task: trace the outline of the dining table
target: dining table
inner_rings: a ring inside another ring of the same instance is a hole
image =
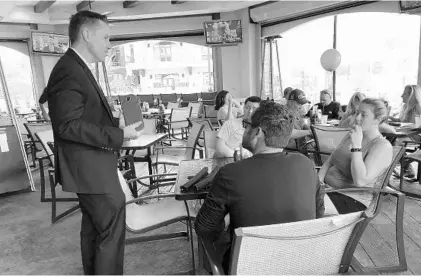
[[[152,158],[151,160],[152,152],[152,147],[156,144],[162,141],[167,138],[167,134],[163,133],[155,133],[153,134],[141,134],[141,136],[135,139],[125,140],[122,146],[122,150],[125,151],[125,155],[129,155],[129,154],[133,155],[134,162],[148,162],[148,167],[149,175],[153,175],[152,166]],[[134,156],[135,151],[139,150],[143,150],[146,149],[146,155],[142,156]],[[151,176],[149,185],[153,185],[155,180]]]
[[[234,163],[234,158],[214,158],[212,159],[199,159],[185,160],[180,162],[179,166],[175,185],[174,190],[175,195],[175,199],[181,201],[203,199],[207,196],[208,190],[204,189],[199,191],[192,189],[187,190],[189,191],[182,191],[181,186],[187,182],[189,178],[194,176],[200,171],[204,168],[207,167],[210,174],[215,168],[219,168],[230,163]]]

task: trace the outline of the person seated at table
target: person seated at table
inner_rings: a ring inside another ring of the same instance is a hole
[[[340,109],[338,113],[338,116],[341,121],[344,117],[346,113],[347,105],[341,105]]]
[[[278,101],[281,105],[286,105],[288,98],[288,97],[290,93],[293,89],[292,87],[288,87],[284,89],[283,93],[283,97],[282,99]]]
[[[354,126],[356,118],[356,115],[358,111],[358,108],[361,102],[366,98],[365,94],[364,94],[360,92],[355,92],[352,96],[349,102],[344,116],[341,120],[339,124],[339,127],[346,128],[350,128]],[[396,133],[396,129],[384,122],[383,122],[379,125],[379,129],[381,133]],[[388,114],[390,113],[388,104],[383,100],[386,106]]]
[[[240,148],[244,131],[243,122],[242,124],[243,119],[249,120],[251,115],[254,110],[258,108],[262,98],[255,96],[251,96],[246,99],[243,108],[243,118],[237,118],[230,120],[226,121],[222,126],[217,135],[215,151],[214,157],[233,157],[235,150]],[[245,157],[249,155],[245,149],[244,151]]]
[[[358,110],[358,108],[361,102],[366,98],[365,94],[364,94],[360,92],[355,92],[351,97],[347,106],[346,111],[344,115],[339,123],[339,127],[347,128],[353,126],[355,120],[355,116]]]
[[[244,120],[246,127],[243,137],[242,146],[253,153],[253,157],[237,162],[229,164],[221,168],[213,180],[209,193],[196,217],[195,224],[196,233],[206,244],[212,244],[224,268],[227,272],[230,260],[230,240],[236,228],[254,226],[293,222],[312,219],[316,219],[316,195],[320,195],[320,186],[313,162],[302,154],[282,151],[287,144],[292,131],[294,118],[286,107],[274,102],[262,101],[259,108],[252,114],[250,122]],[[224,218],[229,212],[230,218],[228,233],[224,231],[225,226]]]
[[[356,123],[337,148],[323,165],[319,172],[320,181],[324,182],[328,186],[339,189],[341,188],[364,187],[379,188],[388,169],[392,161],[393,153],[392,145],[383,137],[379,130],[379,126],[383,121],[387,119],[387,109],[383,101],[379,99],[367,98],[360,103],[356,118]],[[340,214],[365,210],[370,204],[373,198],[373,194],[360,192],[342,193],[337,192],[328,194],[333,203]]]
[[[390,120],[396,122],[415,123],[415,117],[420,116],[421,114],[421,87],[417,85],[406,85],[403,93],[401,96],[404,104],[400,114],[398,118],[389,117]]]
[[[305,137],[311,135],[311,131],[309,125],[305,123],[301,111],[302,105],[306,104],[310,102],[306,97],[305,93],[301,90],[295,89],[290,92],[287,103],[287,107],[289,111],[293,114],[294,118],[293,127],[293,131],[287,147],[288,148],[292,148],[294,149],[302,145],[305,141]]]
[[[217,119],[220,120],[225,121],[239,117],[242,115],[242,109],[243,109],[239,103],[233,99],[232,100],[232,95],[227,91],[223,90],[219,92],[218,93],[215,99],[215,110],[217,110]]]
[[[398,118],[390,117],[388,118],[394,122],[415,123],[415,117],[420,116],[421,114],[421,87],[417,85],[406,85],[403,93],[401,96],[404,104],[402,109]],[[410,162],[404,162],[404,177],[411,178],[415,177],[415,172],[412,167]],[[421,140],[419,135],[415,134],[410,136],[406,138],[399,138],[395,140],[395,145],[403,145],[405,141],[412,141],[410,140],[420,141]]]
[[[330,91],[326,89],[320,92],[320,103],[316,103],[317,109],[321,109],[322,113],[322,115],[328,115],[328,119],[339,119],[339,117],[340,103],[332,100],[332,95]],[[306,116],[310,116],[309,112]]]

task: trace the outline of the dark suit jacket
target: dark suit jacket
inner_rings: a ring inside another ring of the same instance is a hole
[[[70,48],[60,59],[53,69],[47,86],[49,113],[52,123],[55,145],[55,163],[56,181],[62,185],[64,191],[79,193],[96,194],[111,193],[121,189],[119,185],[117,174],[117,150],[122,146],[123,138],[123,130],[118,127],[118,121],[113,116],[107,101],[90,70],[80,57]]]

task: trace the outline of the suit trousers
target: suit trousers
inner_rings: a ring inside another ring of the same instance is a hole
[[[125,197],[123,192],[119,191],[111,194],[77,194],[79,199],[82,213],[81,232],[81,244],[82,262],[85,275],[123,275],[125,240]]]

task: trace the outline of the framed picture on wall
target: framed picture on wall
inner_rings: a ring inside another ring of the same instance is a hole
[[[32,42],[32,50],[34,53],[45,54],[61,55],[65,53],[69,47],[69,37],[65,35],[50,33],[32,32],[31,38]]]
[[[410,0],[401,0],[399,1],[400,5],[400,8],[401,12],[409,12],[407,13],[414,12],[416,9],[417,11],[421,10],[421,1],[414,0],[416,1]]]

